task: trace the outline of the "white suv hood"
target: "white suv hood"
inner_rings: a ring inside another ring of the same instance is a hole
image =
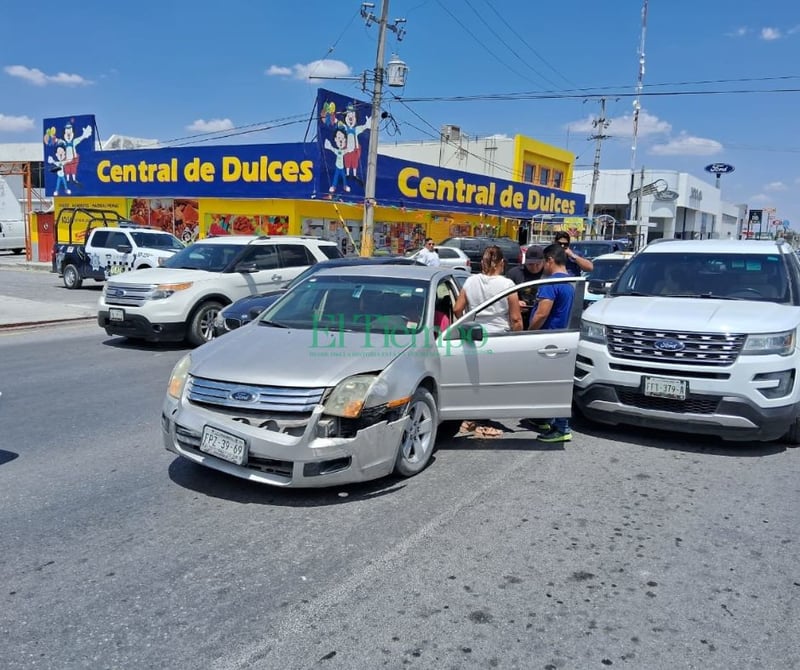
[[[195,282],[218,278],[221,273],[201,270],[175,269],[159,267],[136,270],[113,276],[112,280],[114,284],[127,284],[132,285]]]
[[[800,307],[764,302],[742,300],[738,301],[696,298],[617,296],[603,299],[592,304],[583,314],[586,320],[605,325],[677,332],[752,333],[780,332],[797,328],[800,323]]]

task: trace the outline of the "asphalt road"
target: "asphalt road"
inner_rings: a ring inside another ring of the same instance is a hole
[[[456,439],[441,446],[434,463],[417,477],[321,491],[284,490],[249,484],[180,460],[160,446],[159,411],[168,373],[185,349],[161,346],[139,347],[108,337],[92,323],[0,333],[0,654],[3,669],[118,668],[206,668],[218,670],[313,668],[784,668],[800,668],[799,450],[775,445],[738,445],[629,430],[603,431],[578,424],[574,441],[563,448],[539,445],[510,421],[507,437],[494,440]]]

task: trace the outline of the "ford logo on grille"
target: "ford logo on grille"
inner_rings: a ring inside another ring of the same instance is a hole
[[[230,397],[232,399],[241,402],[252,402],[257,399],[257,395],[254,393],[247,390],[240,389],[235,391],[231,392]]]
[[[666,352],[677,352],[685,349],[684,343],[675,339],[663,339],[655,342],[653,346],[658,350]]]
[[[106,295],[112,297],[121,297],[125,295],[125,291],[122,289],[112,288],[108,288],[106,292]]]

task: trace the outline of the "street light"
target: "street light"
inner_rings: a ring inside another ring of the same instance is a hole
[[[379,30],[370,121],[370,136],[364,192],[364,212],[360,256],[372,256],[374,242],[373,238],[375,199],[377,172],[379,122],[381,117],[381,103],[384,74],[385,41],[387,28],[395,32],[399,41],[403,36],[405,19],[396,19],[393,24],[388,25],[389,0],[383,0],[380,19],[376,17],[369,11],[375,7],[373,3],[362,3],[361,14],[368,26],[373,22],[378,23]],[[405,85],[406,65],[394,54],[388,68],[388,86],[401,87]]]

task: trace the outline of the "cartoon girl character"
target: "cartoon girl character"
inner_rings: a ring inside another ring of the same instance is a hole
[[[53,195],[58,196],[60,191],[62,188],[67,195],[72,194],[65,178],[66,150],[64,146],[58,146],[55,151],[56,156],[55,160],[52,155],[48,157],[48,163],[54,166],[57,176],[56,186]]]
[[[333,139],[334,137],[335,148],[327,138],[324,144],[325,149],[333,152],[336,157],[335,162],[335,171],[334,171],[329,192],[333,194],[339,181],[346,192],[350,192],[350,188],[347,183],[345,168],[345,161],[347,142],[347,135],[344,128],[337,128],[334,132]]]
[[[360,163],[361,149],[358,137],[370,124],[370,117],[367,117],[364,124],[360,125],[357,124],[357,116],[355,107],[353,103],[349,103],[346,108],[344,119],[344,129],[347,135],[347,150],[344,156],[344,165],[346,174],[358,179],[357,170]]]
[[[64,163],[64,171],[66,182],[78,183],[76,178],[79,161],[79,156],[77,152],[77,145],[85,139],[89,138],[92,134],[92,130],[91,126],[86,126],[83,130],[81,136],[75,138],[73,126],[68,122],[64,129],[64,138],[58,143],[65,148],[65,153],[66,159]]]

